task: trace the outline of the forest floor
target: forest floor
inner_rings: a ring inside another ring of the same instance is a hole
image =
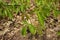
[[[15,18],[14,16],[13,20],[9,20],[5,18],[6,19],[1,19],[0,22],[0,40],[60,40],[60,36],[59,36],[55,33],[58,31],[60,31],[60,15],[56,18],[53,17],[53,15],[48,16],[45,21],[45,26],[46,28],[44,32],[43,36],[37,35],[39,34],[33,35],[32,36],[29,32],[26,36],[27,37],[23,37],[21,33],[21,30],[23,26],[22,22],[23,18],[22,16],[23,16],[20,12],[19,15],[15,15],[14,13]],[[37,19],[36,14],[32,13],[34,14],[26,14],[30,16],[30,19],[29,20],[33,20],[31,21],[33,25],[37,26],[38,24],[39,23],[35,20]],[[32,15],[33,15],[33,16],[32,17]],[[29,22],[30,21],[28,21],[28,22]]]
[[[12,14],[14,15],[14,18],[11,20],[7,18],[2,19],[1,17],[0,20],[0,40],[60,40],[60,36],[57,35],[57,32],[60,31],[60,16],[59,14],[56,18],[52,15],[54,14],[52,14],[45,19],[45,25],[46,29],[42,31],[44,31],[44,32],[43,36],[38,35],[40,34],[31,35],[31,33],[29,33],[25,36],[27,37],[23,37],[21,33],[21,30],[23,26],[23,22],[22,24],[23,19],[26,19],[26,15],[28,15],[30,19],[28,19],[28,22],[31,22],[34,26],[38,26],[39,24],[37,20],[37,15],[34,13],[28,14],[30,13],[25,14],[20,13],[16,14]],[[34,7],[34,6],[30,9],[32,10]],[[29,9],[28,12],[30,11]],[[26,12],[27,12],[27,11],[26,10]]]

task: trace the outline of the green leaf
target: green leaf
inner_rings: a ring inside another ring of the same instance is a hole
[[[31,34],[35,35],[36,34],[36,30],[34,26],[31,24],[29,24],[29,30],[31,33]]]
[[[40,12],[37,13],[38,19],[39,21],[42,26],[44,25],[44,20]]]
[[[45,19],[43,17],[41,12],[40,11],[36,11],[37,17],[38,15],[38,20],[42,29],[45,29],[44,21]]]
[[[23,23],[28,25],[29,30],[31,34],[35,35],[36,33],[36,29],[33,25],[28,23],[25,21],[23,21]]]
[[[42,37],[43,33],[41,26],[39,27],[37,27],[37,33],[41,35]]]
[[[7,14],[10,19],[14,18],[13,17],[12,11],[11,13],[10,11],[7,7]]]
[[[8,13],[10,19],[14,18],[13,17],[13,14],[12,13]]]
[[[24,4],[20,5],[20,9],[23,13],[24,11]]]
[[[5,16],[7,16],[7,12],[8,11],[4,10]]]
[[[22,34],[24,37],[27,33],[27,29],[28,28],[24,27],[22,29]]]
[[[22,24],[23,23],[24,24],[28,24],[26,20],[23,20]]]
[[[58,34],[56,35],[60,36],[60,31],[56,33]]]
[[[57,17],[60,13],[60,11],[58,10],[54,10],[54,16]]]

